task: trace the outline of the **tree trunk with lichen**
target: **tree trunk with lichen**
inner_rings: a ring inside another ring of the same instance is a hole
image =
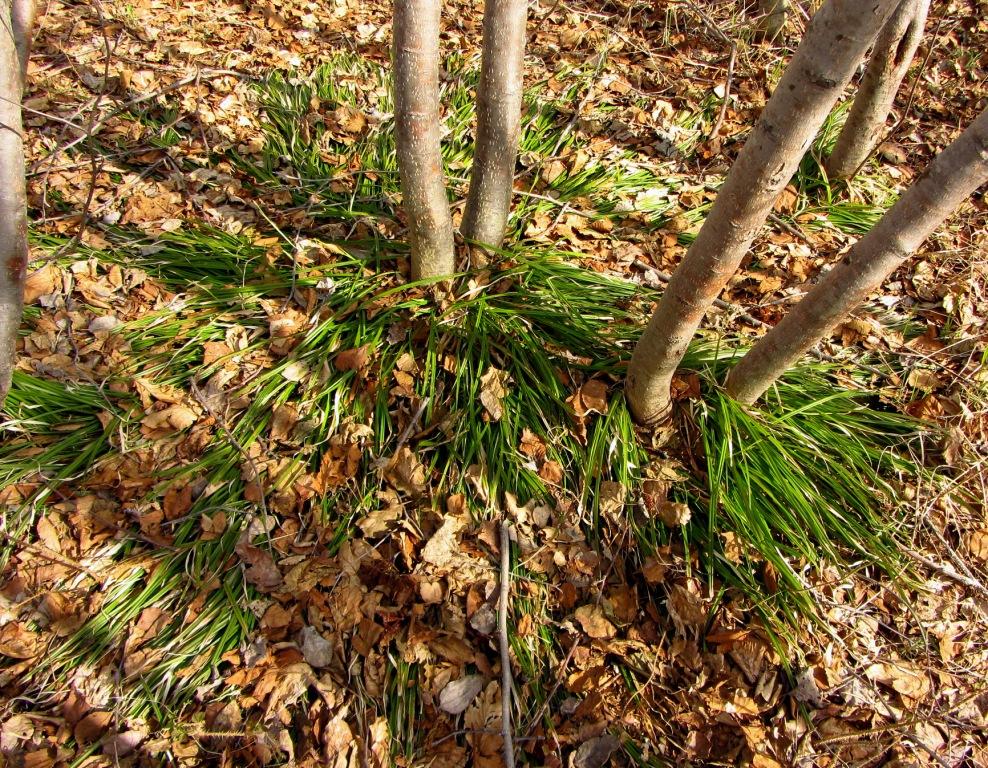
[[[730,172],[695,242],[674,274],[630,361],[626,385],[627,401],[638,422],[651,425],[662,421],[670,414],[672,378],[706,312],[736,270],[783,188],[789,182],[820,126],[845,87],[859,61],[896,5],[895,0],[874,0],[865,4],[856,0],[829,0],[814,16],[802,42]]]
[[[7,20],[0,32],[0,141],[0,173],[3,177],[0,192],[0,327],[0,405],[9,390],[15,362],[16,342],[22,313],[24,283],[29,254],[28,249],[23,129],[20,106],[24,90],[34,17],[34,3],[30,0],[0,0],[0,19]]]
[[[774,40],[782,33],[787,17],[788,5],[787,0],[759,0],[759,10],[762,15],[759,21],[758,30],[760,35],[767,40]]]
[[[453,230],[444,180],[441,146],[439,90],[439,39],[441,0],[395,0],[393,23],[394,45],[394,86],[396,146],[404,209],[408,220],[413,280],[447,276],[455,273],[455,260]]]
[[[483,27],[482,67],[477,93],[477,129],[470,187],[461,227],[462,235],[482,246],[499,247],[502,242],[510,208],[521,121],[524,55],[528,1],[524,0],[486,0]]]
[[[752,403],[766,391],[774,381],[883,282],[896,269],[977,189],[988,182],[988,113],[987,109],[961,135],[936,157],[928,169],[904,194],[871,231],[855,244],[848,253],[793,309],[783,320],[755,345],[730,373],[726,385],[728,393],[740,402]]]
[[[880,142],[897,93],[922,37],[929,8],[929,0],[902,0],[895,12],[880,32],[846,122],[826,163],[827,172],[831,178],[847,179],[853,176]]]

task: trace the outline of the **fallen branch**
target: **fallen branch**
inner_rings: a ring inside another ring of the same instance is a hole
[[[504,760],[506,768],[514,768],[515,764],[511,719],[511,696],[513,684],[510,659],[507,620],[510,589],[510,525],[507,520],[502,520],[500,532],[501,559],[500,578],[500,590],[498,608],[498,627],[502,678],[501,682],[502,704],[502,733],[504,744]]]
[[[906,554],[914,560],[948,579],[968,588],[982,596],[984,598],[988,598],[988,588],[978,580],[960,573],[952,567],[944,563],[939,563],[917,552],[906,550]]]

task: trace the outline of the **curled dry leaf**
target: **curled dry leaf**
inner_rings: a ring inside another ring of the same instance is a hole
[[[62,278],[60,270],[54,264],[48,264],[27,275],[24,287],[24,305],[31,305],[42,296],[49,295],[59,290],[62,285]]]
[[[627,490],[623,484],[615,481],[602,481],[599,488],[598,497],[600,512],[610,520],[620,521],[624,508],[625,501],[627,497]]]
[[[324,637],[313,627],[305,626],[299,633],[299,644],[306,662],[315,669],[320,669],[331,665],[333,657],[333,644]]]
[[[605,616],[599,605],[585,605],[578,608],[575,613],[575,617],[589,637],[596,639],[610,639],[616,636],[617,632],[616,628]]]
[[[278,406],[274,409],[270,429],[270,435],[273,440],[286,441],[290,439],[296,424],[299,420],[299,412],[293,405],[286,403]]]
[[[366,346],[362,346],[355,349],[347,350],[341,352],[336,355],[334,362],[335,367],[341,371],[355,371],[360,379],[365,376],[370,363],[370,356]]]
[[[572,756],[570,762],[571,768],[601,768],[609,761],[612,754],[619,748],[621,743],[618,738],[610,734],[606,734],[584,741]]]
[[[123,732],[109,735],[103,741],[103,753],[112,758],[121,758],[126,757],[135,751],[140,744],[146,739],[148,734],[144,731],[140,730],[129,730]]]
[[[482,675],[467,675],[447,684],[440,693],[439,700],[441,709],[451,715],[459,715],[465,711],[483,688],[484,683]]]
[[[607,384],[597,378],[586,382],[579,388],[575,394],[566,399],[572,406],[577,417],[584,417],[591,413],[606,414],[608,409],[607,392]]]
[[[160,411],[154,411],[143,418],[141,422],[141,433],[148,438],[158,438],[187,429],[197,421],[197,413],[186,405],[177,404]]]
[[[73,735],[77,742],[84,743],[91,743],[101,738],[106,731],[112,719],[112,713],[108,711],[97,710],[89,713],[78,722],[73,730]]]
[[[687,504],[679,502],[664,501],[659,504],[657,511],[659,517],[664,524],[669,527],[682,526],[686,525],[691,519],[691,511]]]
[[[385,490],[377,493],[381,506],[376,510],[372,511],[358,521],[357,525],[366,537],[373,538],[381,536],[396,526],[404,511],[396,493],[390,490]]]
[[[270,553],[250,543],[250,534],[244,533],[238,541],[235,550],[244,562],[246,567],[245,574],[246,580],[264,592],[272,592],[281,585],[282,577]]]
[[[507,385],[510,379],[508,372],[495,367],[491,365],[481,377],[481,384],[480,399],[482,404],[494,421],[499,421],[503,416],[502,400],[508,395]]]
[[[442,567],[449,563],[459,548],[457,535],[464,525],[464,521],[458,517],[446,516],[440,528],[428,541],[422,551],[422,560],[435,566]]]
[[[425,468],[418,459],[413,451],[406,446],[402,446],[388,463],[385,470],[385,477],[394,487],[412,496],[420,496],[426,491],[426,473]]]

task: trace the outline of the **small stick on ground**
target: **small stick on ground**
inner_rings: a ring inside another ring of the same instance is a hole
[[[504,744],[504,760],[506,768],[515,768],[511,713],[511,697],[513,686],[509,648],[507,620],[510,589],[510,525],[507,520],[502,520],[500,532],[501,559],[500,578],[500,590],[498,608],[498,627],[502,678],[501,682],[502,704],[502,733]]]
[[[730,99],[733,74],[735,65],[736,55],[736,47],[732,41],[725,82],[725,92],[719,112],[718,116],[710,132],[710,139],[716,139],[723,124]]]
[[[984,598],[988,598],[988,588],[975,578],[960,573],[952,567],[944,563],[939,563],[917,552],[908,549],[904,551],[909,557],[948,579],[968,588],[977,593]]]

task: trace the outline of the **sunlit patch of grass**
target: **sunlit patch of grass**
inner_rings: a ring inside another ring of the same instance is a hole
[[[118,329],[130,349],[131,371],[183,389],[205,388],[224,362],[203,366],[203,345],[237,329],[246,341],[224,397],[241,404],[217,426],[200,456],[183,464],[163,468],[150,495],[158,498],[170,484],[203,478],[213,490],[168,530],[175,541],[149,558],[132,539],[116,555],[124,563],[94,616],[47,659],[38,679],[48,689],[80,664],[95,665],[119,648],[130,625],[147,607],[160,607],[177,617],[150,643],[147,666],[121,681],[120,698],[130,712],[157,717],[156,706],[180,712],[198,687],[207,683],[223,652],[242,645],[254,630],[256,618],[244,608],[253,596],[231,558],[237,537],[266,511],[245,499],[245,453],[266,434],[275,407],[290,401],[306,414],[310,428],[295,450],[289,471],[315,471],[328,440],[347,424],[366,425],[370,438],[359,480],[321,499],[310,509],[333,553],[353,532],[354,520],[374,507],[379,481],[373,462],[394,453],[409,413],[422,406],[419,424],[405,439],[431,474],[433,494],[473,493],[465,469],[479,466],[492,504],[473,509],[478,516],[495,514],[509,491],[521,502],[572,500],[592,546],[606,541],[607,523],[600,509],[601,483],[614,480],[634,496],[654,454],[641,443],[619,389],[625,367],[655,293],[639,286],[574,266],[573,253],[505,249],[486,272],[463,276],[439,309],[421,285],[405,284],[392,267],[402,248],[384,242],[351,249],[323,244],[320,259],[300,258],[292,243],[190,228],[161,236],[153,245],[116,231],[114,259],[145,270],[167,293],[158,307]],[[897,445],[915,429],[911,423],[834,386],[827,368],[804,365],[784,378],[761,409],[744,409],[725,397],[716,385],[735,349],[697,341],[683,365],[701,372],[705,399],[689,408],[698,476],[679,483],[673,495],[691,505],[694,521],[676,532],[643,515],[633,500],[626,505],[629,538],[644,557],[680,537],[718,587],[743,598],[778,638],[815,613],[806,570],[834,560],[873,565],[897,574],[894,477],[912,468],[897,454]],[[396,748],[407,757],[416,750],[421,703],[406,690],[419,671],[396,656],[386,661],[387,717]],[[553,688],[546,677],[560,657],[553,625],[540,621],[535,635],[511,639],[530,698],[521,714],[532,714]],[[109,450],[97,413],[107,407],[98,391],[81,390],[86,396],[72,407],[90,419],[73,450],[43,459],[68,478],[88,469],[90,453]],[[300,295],[318,298],[294,347],[282,356],[269,355],[268,310],[272,306],[297,306]],[[577,436],[568,397],[592,377],[608,386],[608,410],[590,420],[585,440]],[[550,487],[520,447],[526,429],[544,441],[547,457],[565,469],[561,483]],[[398,359],[407,352],[417,362],[416,401],[396,403],[390,391]],[[28,420],[31,403],[59,397],[66,387],[41,380],[44,391],[30,396],[33,379],[21,378],[12,402]],[[507,376],[500,419],[481,401],[481,378],[496,368]],[[336,369],[335,354],[360,347],[368,351],[370,388],[353,371]],[[227,511],[227,528],[219,540],[202,540],[202,518],[219,504]],[[529,595],[515,602],[512,620],[547,609]],[[40,435],[57,433],[54,415],[30,427]],[[741,543],[741,557],[725,548],[722,533],[733,532]],[[200,612],[189,619],[186,608],[199,597]],[[261,472],[263,487],[282,482]],[[538,579],[517,566],[516,578]]]
[[[10,489],[22,483],[25,487],[23,502],[11,506],[3,522],[4,537],[0,544],[0,561],[4,561],[33,524],[37,512],[63,484],[78,478],[93,468],[101,458],[113,450],[112,442],[124,417],[116,392],[111,399],[107,391],[95,385],[56,381],[14,371],[11,389],[4,404],[5,418],[3,423],[4,439],[0,444],[0,487]]]
[[[395,219],[399,187],[395,152],[389,72],[381,66],[351,54],[339,54],[307,77],[277,72],[268,77],[258,88],[259,104],[264,111],[265,148],[260,161],[234,154],[232,160],[263,188],[290,193],[293,206],[303,207],[311,217],[353,221],[365,217]],[[562,169],[538,187],[543,198],[521,195],[509,220],[510,237],[518,236],[530,218],[542,212],[555,216],[561,206],[576,201],[602,216],[622,215],[621,200],[656,187],[676,188],[676,178],[660,178],[653,169],[644,168],[633,153],[614,147],[604,162],[592,156],[576,167],[571,163],[575,153],[589,145],[589,139],[570,124],[570,113],[595,74],[591,70],[556,74],[567,85],[556,95],[541,82],[526,93],[519,152],[524,176],[538,176],[555,157],[567,158]],[[445,60],[440,99],[444,109],[442,150],[449,190],[465,192],[473,151],[473,130],[479,61],[452,55]],[[339,127],[338,109],[359,110],[370,121],[353,136]],[[649,211],[658,223],[673,203]],[[684,142],[697,132],[684,129]]]
[[[893,179],[871,159],[852,180],[838,182],[828,178],[824,164],[833,150],[852,104],[850,99],[837,105],[824,121],[811,147],[802,160],[793,181],[799,195],[794,216],[808,213],[807,224],[810,228],[832,227],[847,234],[860,235],[870,230],[898,197]]]
[[[415,755],[423,734],[422,724],[422,703],[418,695],[418,682],[419,668],[418,664],[406,662],[400,655],[388,654],[383,705],[388,723],[392,741],[392,754],[400,754],[404,759],[411,760]]]
[[[785,632],[785,624],[796,625],[801,616],[816,615],[806,569],[825,563],[855,562],[877,568],[896,579],[906,570],[900,548],[902,520],[897,513],[898,481],[915,473],[918,468],[906,458],[906,442],[917,434],[918,423],[892,410],[869,402],[862,394],[834,387],[828,366],[806,362],[789,372],[770,392],[763,407],[752,409],[739,405],[715,386],[708,386],[704,401],[695,406],[692,416],[698,426],[706,468],[706,487],[702,491],[701,514],[705,522],[693,532],[708,550],[707,569],[753,600],[758,610],[773,628]],[[736,533],[746,555],[728,556],[721,539],[723,532]]]

